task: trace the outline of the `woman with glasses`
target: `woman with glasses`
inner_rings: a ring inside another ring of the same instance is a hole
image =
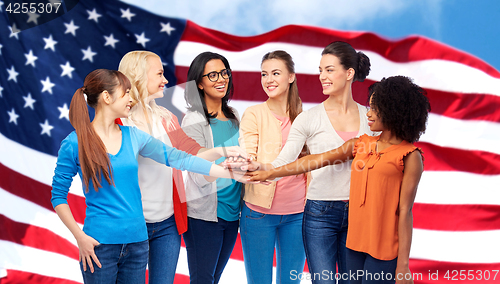
[[[187,209],[185,198],[184,182],[180,171],[160,164],[145,158],[139,157],[139,181],[142,198],[142,204],[148,230],[149,250],[148,264],[150,284],[173,284],[181,243],[181,234],[187,230]],[[164,76],[163,65],[160,58],[157,54],[147,51],[132,51],[123,56],[118,69],[125,74],[131,82],[130,96],[133,103],[127,118],[121,118],[119,123],[128,126],[134,126],[148,133],[168,145],[188,153],[208,160],[213,161],[230,152],[243,150],[235,148],[217,148],[209,149],[201,147],[197,142],[185,134],[180,126],[176,116],[166,109],[156,104],[155,99],[163,97],[164,86],[168,83]]]
[[[241,184],[232,179],[214,179],[195,174],[189,174],[186,184],[186,189],[188,216],[188,230],[183,235],[186,245],[190,279],[190,284],[197,284],[218,283],[224,268],[234,247],[238,232],[240,209]],[[232,95],[233,89],[230,67],[226,58],[219,54],[209,52],[205,52],[198,55],[191,64],[188,71],[185,96],[188,106],[188,111],[182,122],[182,127],[186,134],[198,142],[201,146],[206,148],[234,146],[238,145],[239,131],[238,115],[234,109],[228,106],[228,101]],[[216,163],[223,162],[217,159]]]
[[[302,222],[306,192],[306,179],[304,174],[284,178],[269,185],[253,184],[246,184],[240,224],[241,237],[247,281],[250,284],[271,284],[273,279],[273,256],[276,249],[276,283],[300,283],[298,278],[292,279],[291,272],[301,273],[304,267],[305,259],[302,237]],[[247,108],[242,117],[240,131],[241,135],[240,142],[247,152],[251,159],[264,163],[270,163],[276,159],[280,151],[285,144],[293,122],[302,109],[302,104],[298,90],[292,57],[286,51],[278,50],[264,54],[261,65],[261,81],[262,87],[269,98],[266,102]]]

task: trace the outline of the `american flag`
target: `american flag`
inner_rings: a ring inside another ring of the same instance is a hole
[[[365,52],[371,59],[372,70],[366,81],[352,85],[355,101],[366,103],[367,87],[374,82],[391,75],[407,75],[427,90],[432,108],[427,131],[417,143],[425,152],[425,168],[414,205],[414,229],[410,265],[417,283],[448,283],[453,280],[471,283],[498,282],[500,278],[500,188],[500,73],[488,64],[473,56],[432,40],[417,36],[391,41],[368,32],[346,32],[306,26],[285,26],[265,34],[251,37],[240,37],[201,27],[188,20],[161,17],[119,1],[84,0],[59,18],[15,34],[5,11],[6,6],[0,1],[0,143],[0,283],[82,283],[76,241],[56,215],[50,203],[51,182],[58,148],[62,139],[73,130],[68,118],[68,110],[73,91],[82,86],[84,77],[91,71],[98,68],[117,69],[121,57],[129,51],[143,49],[153,51],[161,57],[169,83],[166,98],[159,102],[181,118],[185,109],[182,88],[175,86],[186,81],[188,66],[196,55],[204,51],[219,52],[228,58],[234,74],[235,96],[231,104],[242,114],[246,107],[266,100],[266,96],[260,85],[260,59],[266,52],[281,49],[290,53],[295,61],[299,89],[305,110],[324,100],[318,78],[318,66],[322,48],[334,40],[348,41],[355,49]],[[220,283],[246,283],[239,239]],[[79,178],[75,178],[68,199],[76,220],[83,225],[85,205]],[[189,283],[185,250],[182,248],[177,271],[176,283]],[[26,15],[26,20],[36,21],[36,17]]]

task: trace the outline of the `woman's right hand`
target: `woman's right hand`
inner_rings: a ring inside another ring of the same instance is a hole
[[[88,264],[90,270],[92,274],[94,271],[93,261],[100,269],[102,266],[97,257],[95,253],[94,248],[100,244],[98,241],[82,232],[82,235],[76,239],[79,250],[79,261],[83,262],[82,263],[83,269],[85,272]]]

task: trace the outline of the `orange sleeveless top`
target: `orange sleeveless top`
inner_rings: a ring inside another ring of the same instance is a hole
[[[365,134],[358,139],[353,151],[354,159],[352,165],[349,210],[349,222],[346,246],[353,250],[366,253],[377,259],[384,260],[392,260],[398,256],[398,233],[399,211],[399,200],[404,167],[403,157],[415,150],[421,150],[405,140],[397,145],[393,145],[377,153],[376,144],[380,136],[373,137]]]

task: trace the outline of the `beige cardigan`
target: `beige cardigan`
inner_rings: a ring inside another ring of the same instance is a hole
[[[240,146],[244,148],[250,156],[257,158],[257,161],[263,163],[272,163],[278,156],[282,147],[282,143],[281,122],[271,112],[266,102],[247,108],[242,117],[240,124],[240,135],[239,142]],[[270,209],[272,205],[277,182],[273,182],[269,185],[255,184],[245,184],[244,198],[243,199],[251,204]]]

